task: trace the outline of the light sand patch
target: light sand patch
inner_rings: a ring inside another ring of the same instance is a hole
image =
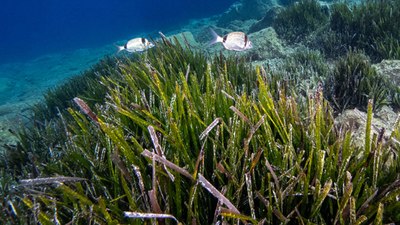
[[[110,45],[99,48],[89,49],[81,49],[60,54],[50,54],[42,56],[36,59],[25,62],[16,63],[0,64],[0,152],[3,145],[15,142],[15,138],[8,130],[14,130],[19,126],[23,126],[22,120],[26,119],[26,115],[28,108],[43,98],[43,94],[49,89],[53,88],[61,84],[68,78],[78,75],[87,70],[105,56],[115,53],[115,47]]]

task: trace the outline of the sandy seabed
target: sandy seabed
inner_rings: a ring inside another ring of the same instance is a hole
[[[4,144],[13,143],[15,139],[9,130],[22,124],[29,114],[29,107],[33,105],[43,98],[43,94],[48,90],[55,87],[67,79],[75,75],[78,75],[92,66],[105,56],[115,54],[116,48],[112,45],[99,48],[85,49],[80,49],[65,53],[44,55],[38,58],[26,62],[16,63],[0,64],[0,150]]]

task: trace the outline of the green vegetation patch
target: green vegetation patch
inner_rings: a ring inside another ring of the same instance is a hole
[[[325,90],[327,98],[339,112],[349,108],[360,107],[365,110],[369,98],[375,102],[374,109],[378,109],[385,105],[390,104],[390,98],[389,91],[394,89],[387,78],[381,75],[378,75],[375,69],[371,65],[368,58],[362,53],[351,51],[337,62],[331,75],[327,80],[325,84]]]
[[[290,43],[301,43],[319,49],[327,56],[331,58],[335,58],[343,56],[351,49],[361,50],[367,54],[373,62],[379,62],[383,59],[400,59],[400,27],[397,25],[400,20],[400,1],[394,0],[368,0],[357,3],[351,4],[344,2],[334,3],[326,7],[321,6],[319,2],[315,0],[303,0],[288,6],[278,13],[273,22],[273,27],[279,35]]]
[[[375,61],[379,61],[383,59],[399,59],[400,55],[400,47],[399,43],[400,37],[400,28],[398,25],[398,21],[400,21],[400,1],[393,1],[388,0],[384,1],[367,1],[359,5],[352,6],[347,6],[343,3],[334,4],[332,8],[332,13],[330,21],[330,27],[337,35],[341,36],[342,43],[354,48],[362,49]]]
[[[12,152],[26,152],[30,157],[25,161],[15,161],[0,168],[5,174],[13,174],[2,179],[3,210],[0,215],[2,220],[18,223],[47,224],[150,224],[154,222],[161,224],[213,224],[225,222],[229,224],[244,223],[347,224],[399,222],[400,205],[396,199],[400,191],[399,160],[396,154],[400,147],[398,142],[371,135],[372,101],[368,105],[365,148],[353,147],[351,132],[335,127],[331,109],[320,87],[308,95],[305,101],[297,102],[295,92],[287,93],[274,83],[273,76],[260,67],[252,68],[242,58],[217,56],[211,58],[165,40],[139,59],[122,61],[112,70],[115,76],[100,72],[98,81],[107,90],[102,100],[90,91],[74,98],[75,105],[59,108],[60,114],[47,121],[45,126],[35,123],[19,133],[20,143]],[[400,125],[396,124],[392,137],[400,140]],[[35,142],[44,141],[42,145],[31,145]],[[310,59],[315,54],[311,53],[305,58]],[[314,70],[325,70],[317,66]],[[93,98],[97,104],[90,104]]]
[[[373,62],[378,62],[384,59],[400,59],[400,28],[397,21],[400,21],[400,2],[395,0],[387,0],[383,1],[374,0],[370,1],[364,1],[360,4],[348,5],[348,3],[336,3],[330,6],[330,20],[325,29],[316,36],[317,42],[327,55],[334,57],[345,54],[348,49],[357,49],[362,50],[370,57]]]
[[[278,35],[282,37],[286,40],[292,43],[299,42],[312,33],[319,29],[328,22],[329,19],[327,10],[322,7],[317,0],[301,0],[301,1],[294,3],[281,11],[277,15],[274,20],[273,26]]]
[[[313,93],[318,87],[324,83],[328,76],[330,70],[323,55],[317,50],[313,50],[303,47],[299,47],[294,52],[284,59],[282,63],[277,65],[266,74],[269,80],[270,90],[274,97],[276,98],[283,93],[288,96],[291,96],[296,99],[300,106],[304,106],[308,100],[309,94]]]

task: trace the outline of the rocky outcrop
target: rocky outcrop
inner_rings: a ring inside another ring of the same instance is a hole
[[[383,60],[381,63],[375,64],[372,66],[375,67],[378,73],[378,74],[386,76],[392,81],[395,83],[400,84],[400,60]]]
[[[265,28],[272,26],[273,22],[274,19],[277,14],[277,13],[283,8],[279,6],[275,6],[268,10],[263,17],[263,18],[255,23],[250,27],[249,32],[250,33],[256,32]]]
[[[345,111],[335,118],[335,124],[339,127],[352,130],[353,139],[353,143],[358,147],[363,147],[365,142],[365,135],[367,114],[357,109],[350,109]],[[376,113],[375,114],[372,120],[372,134],[378,134],[383,127],[385,129],[384,138],[386,140],[388,140],[395,127],[394,126],[397,119],[399,115],[393,111],[393,109],[387,106],[383,106],[381,110]]]
[[[241,0],[230,7],[227,12],[224,13],[219,19],[217,25],[220,27],[227,27],[231,22],[236,20],[243,21],[252,19],[259,20],[263,18],[268,10],[278,4],[275,0]]]
[[[261,61],[261,60],[279,58],[285,57],[287,50],[285,46],[282,43],[275,31],[272,27],[269,27],[256,32],[249,35],[249,39],[253,42],[253,48],[247,54],[251,56],[252,60]]]

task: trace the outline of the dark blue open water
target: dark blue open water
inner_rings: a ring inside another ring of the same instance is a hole
[[[204,17],[223,12],[235,1],[233,0],[140,0],[120,0],[116,1],[110,0],[27,0],[23,1],[13,0],[2,0],[0,4],[0,64],[8,62],[21,61],[34,58],[48,53],[69,51],[79,48],[89,48],[111,43],[117,40],[128,39],[133,34],[141,32],[148,32],[169,29],[180,25],[189,19]]]
[[[113,44],[122,44],[127,40],[141,36],[158,38],[158,30],[165,33],[178,31],[182,26],[188,24],[189,20],[204,18],[221,13],[227,10],[234,0],[129,0],[0,0],[0,125],[2,117],[20,112],[41,98],[43,93],[47,90],[55,87],[68,78],[79,74],[97,62],[106,55],[114,54],[117,50]]]

